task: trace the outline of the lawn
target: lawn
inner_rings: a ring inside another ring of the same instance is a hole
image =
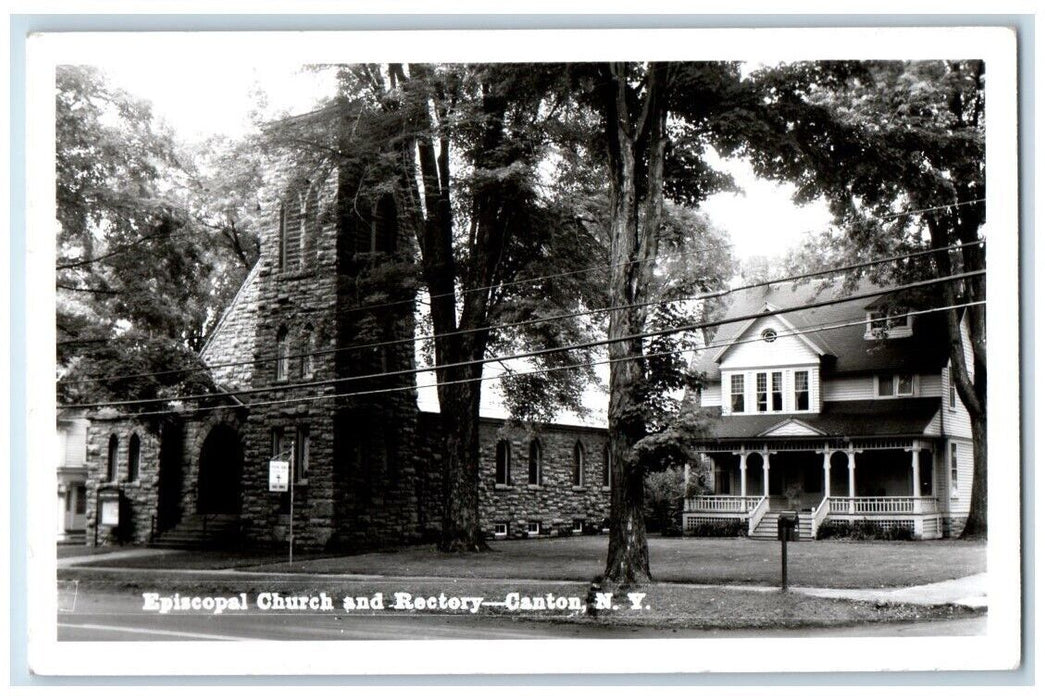
[[[380,590],[389,598],[399,589],[422,595],[481,595],[493,600],[512,590],[535,596],[548,592],[569,596],[586,596],[589,581],[603,571],[607,542],[604,536],[494,542],[488,553],[444,555],[431,546],[404,547],[396,551],[332,557],[315,554],[287,565],[284,555],[189,552],[171,552],[161,556],[145,550],[140,557],[96,561],[92,567],[59,572],[59,579],[77,582],[81,590],[124,590],[133,597],[142,590],[174,590],[209,594],[241,590],[309,594],[324,590],[335,596],[369,595]],[[483,614],[564,622],[673,627],[732,628],[798,627],[949,618],[974,613],[953,606],[887,605],[815,598],[788,592],[718,588],[715,584],[752,584],[775,587],[780,583],[780,543],[741,539],[685,538],[650,538],[651,571],[661,584],[647,587],[649,609],[634,611],[626,608],[594,618],[583,614],[511,612],[484,608]],[[965,576],[985,571],[986,543],[949,541],[927,542],[845,542],[837,541],[788,543],[790,585],[841,588],[870,588],[915,585]],[[375,579],[281,577],[282,572],[368,575]],[[221,569],[252,572],[246,579]],[[676,585],[672,583],[711,584],[711,587]]]
[[[971,610],[949,605],[880,604],[815,598],[794,593],[661,584],[641,588],[644,597],[633,605],[623,592],[615,593],[610,608],[592,614],[572,608],[535,610],[480,606],[476,614],[510,619],[579,624],[607,624],[630,627],[721,629],[776,629],[949,619],[979,614]],[[522,584],[474,579],[453,582],[409,579],[293,581],[263,574],[256,580],[188,576],[142,571],[128,579],[125,572],[98,570],[97,575],[115,577],[79,582],[76,588],[80,605],[113,591],[125,597],[122,606],[140,612],[143,591],[176,591],[181,595],[229,596],[244,592],[253,605],[259,592],[279,591],[282,596],[327,594],[334,602],[334,611],[313,613],[342,616],[347,623],[352,617],[378,615],[430,615],[468,617],[470,613],[462,609],[396,610],[393,606],[399,594],[411,598],[478,596],[488,601],[505,601],[511,592],[532,599],[547,597],[571,598],[583,606],[591,605],[586,584],[541,582]],[[344,610],[344,598],[373,600],[379,592],[384,609]],[[69,584],[59,585],[69,602]]]
[[[393,553],[375,553],[281,564],[277,570],[323,573],[345,573],[396,576],[436,576],[456,578],[526,578],[556,580],[590,580],[603,571],[607,545],[606,538],[595,536],[492,542],[492,551],[482,554],[444,555],[432,547],[409,547]],[[915,585],[965,576],[986,571],[986,543],[947,540],[919,542],[848,542],[836,541],[788,543],[789,581],[794,586],[869,588]],[[780,543],[742,539],[652,537],[649,541],[651,571],[657,581],[717,584],[736,583],[778,585],[780,580]]]

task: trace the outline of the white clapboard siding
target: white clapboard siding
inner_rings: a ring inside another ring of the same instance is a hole
[[[67,454],[67,450],[68,434],[66,429],[60,426],[57,431],[58,450],[57,455],[57,467],[63,467],[68,459]]]
[[[948,482],[950,482],[951,466],[951,444],[957,446],[958,468],[958,480],[957,489],[954,489],[952,484],[948,483],[944,493],[950,494],[950,510],[952,514],[964,515],[968,514],[971,500],[971,490],[973,471],[973,450],[971,441],[962,439],[947,441],[945,449],[945,467]]]
[[[836,378],[823,382],[823,401],[844,401],[865,400],[874,398],[874,388],[873,377],[867,376]]]
[[[940,374],[923,374],[918,376],[917,388],[919,396],[942,396],[942,378]]]
[[[721,383],[711,383],[703,388],[701,392],[701,406],[708,407],[721,406],[722,398]]]
[[[68,469],[81,468],[85,460],[87,420],[78,419],[59,424],[58,433],[60,437],[59,450],[59,466]]]
[[[777,318],[770,317],[757,320],[742,336],[741,340],[760,338],[763,331],[767,329],[774,329],[779,334],[774,342],[741,342],[727,349],[720,359],[720,365],[723,370],[746,368],[779,367],[818,363],[820,357],[797,335],[784,335],[791,330]]]

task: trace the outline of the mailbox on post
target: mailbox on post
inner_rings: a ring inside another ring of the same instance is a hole
[[[797,511],[783,511],[778,518],[778,539],[782,541],[795,541],[795,534],[798,524],[798,515]]]
[[[786,591],[788,587],[787,562],[787,541],[795,539],[795,534],[798,523],[798,515],[797,511],[783,511],[778,518],[778,538],[781,542],[782,590]]]

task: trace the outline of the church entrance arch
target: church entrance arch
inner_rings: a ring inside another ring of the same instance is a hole
[[[210,430],[201,448],[199,460],[197,512],[201,514],[239,514],[241,504],[242,449],[238,432],[227,424],[218,424]]]

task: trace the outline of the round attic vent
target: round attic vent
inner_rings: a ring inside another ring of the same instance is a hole
[[[768,343],[774,342],[777,338],[777,334],[775,330],[771,328],[767,328],[762,332],[761,336],[764,341]]]

